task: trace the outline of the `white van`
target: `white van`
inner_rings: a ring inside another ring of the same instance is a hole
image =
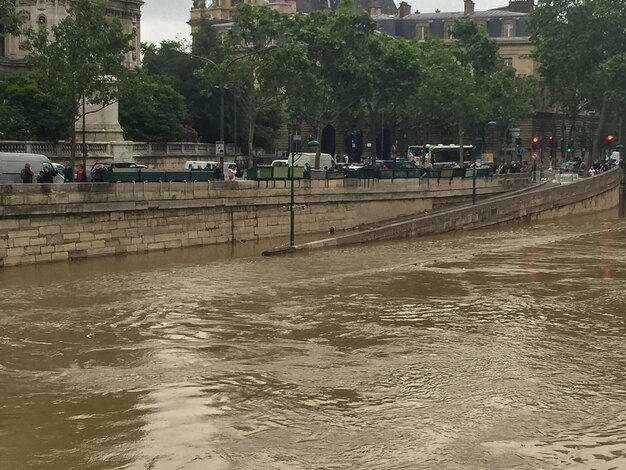
[[[325,153],[320,154],[319,166],[315,166],[316,153],[304,153],[300,154],[295,154],[295,166],[305,167],[305,164],[308,163],[312,169],[329,169],[335,166],[335,161],[333,157],[329,154]],[[288,161],[290,166],[292,163],[293,155],[289,155]]]
[[[43,169],[45,165],[52,170],[54,167],[51,161],[44,155],[28,153],[10,153],[0,152],[0,182],[8,182],[21,183],[21,170],[24,169],[26,163],[30,163],[32,172],[34,173],[33,181],[35,182],[38,175]],[[54,179],[55,182],[63,182],[65,178],[59,173]]]
[[[186,161],[184,167],[185,169],[190,170],[202,170],[206,169],[213,170],[217,166],[219,166],[219,162],[211,161]],[[225,165],[226,167],[226,162]]]

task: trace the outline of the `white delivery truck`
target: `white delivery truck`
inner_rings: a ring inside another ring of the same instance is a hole
[[[307,162],[312,169],[319,169],[321,170],[326,169],[330,169],[334,167],[336,163],[333,157],[329,154],[325,153],[321,153],[318,166],[315,165],[316,161],[316,153],[304,153],[300,154],[295,154],[294,165],[297,166],[304,167]],[[288,160],[289,165],[293,164],[292,163],[293,155],[289,155]]]
[[[26,163],[30,163],[32,172],[34,173],[33,181],[35,182],[37,177],[46,165],[50,170],[54,169],[52,162],[44,155],[28,153],[10,153],[0,152],[0,182],[6,182],[21,183],[21,170],[24,169]],[[65,180],[60,172],[54,179],[54,182],[62,182]]]

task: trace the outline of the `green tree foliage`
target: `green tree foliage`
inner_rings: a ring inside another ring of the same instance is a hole
[[[611,78],[615,70],[613,64],[618,64],[622,54],[626,53],[626,3],[621,0],[539,0],[530,17],[530,25],[533,41],[536,47],[535,56],[540,65],[540,72],[553,100],[570,117],[570,126],[572,130],[580,112],[587,110],[600,110],[600,126],[598,136],[602,131],[602,125],[611,111],[615,109],[612,99],[620,84]],[[569,139],[573,140],[571,133]]]
[[[123,54],[131,50],[132,35],[124,34],[120,20],[106,16],[105,3],[98,0],[70,0],[68,4],[68,16],[50,30],[32,33],[29,48],[29,61],[34,71],[48,88],[49,93],[54,93],[68,133],[73,135],[72,141],[75,142],[75,122],[82,116],[81,105],[83,96],[87,98],[88,102],[99,109],[117,101],[117,87],[111,85],[122,79],[126,70],[122,65]],[[72,161],[76,152],[73,147]]]
[[[151,142],[159,142],[176,141],[180,139],[187,116],[187,111],[184,97],[162,80],[141,71],[135,71],[127,76],[119,85],[119,120],[127,138],[134,141]]]
[[[6,33],[18,34],[22,24],[21,20],[17,14],[15,10],[15,0],[0,0],[0,25],[2,25]]]
[[[47,91],[40,83],[37,76],[31,73],[21,73],[12,75],[0,83],[0,126],[4,139],[15,140],[38,140],[55,141],[66,136],[67,129],[63,123],[63,117],[59,111],[56,95]]]

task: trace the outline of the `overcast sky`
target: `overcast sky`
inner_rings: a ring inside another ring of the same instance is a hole
[[[145,0],[145,4],[142,9],[142,42],[159,43],[163,40],[190,39],[190,28],[187,23],[190,18],[190,12],[194,0]],[[417,9],[423,13],[433,12],[438,8],[443,12],[463,11],[463,0],[407,0],[412,6],[412,13]],[[475,0],[475,10],[480,11],[508,5],[508,0]],[[207,4],[211,4],[211,0],[207,0]],[[397,6],[401,0],[396,0]]]

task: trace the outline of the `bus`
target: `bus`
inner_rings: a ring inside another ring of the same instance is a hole
[[[430,162],[434,168],[461,166],[469,166],[472,160],[476,158],[480,158],[480,150],[471,145],[463,145],[463,164],[460,163],[459,150],[459,145],[449,144],[439,144],[435,145],[428,144],[424,145],[413,145],[408,148],[407,158],[416,162],[421,166],[426,166]]]

